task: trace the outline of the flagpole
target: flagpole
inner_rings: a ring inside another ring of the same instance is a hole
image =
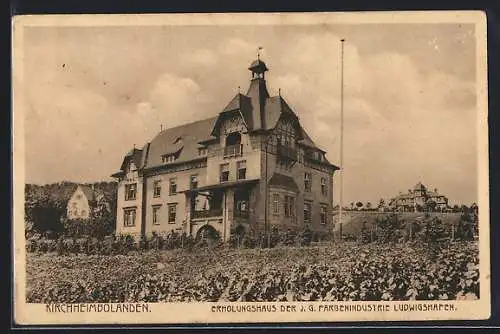
[[[341,44],[341,71],[340,76],[341,76],[340,99],[340,198],[339,219],[340,241],[344,240],[343,239],[342,231],[343,217],[343,171],[344,167],[343,162],[343,143],[344,121],[344,109],[343,111],[344,105],[344,43],[345,39],[343,38],[340,40]]]

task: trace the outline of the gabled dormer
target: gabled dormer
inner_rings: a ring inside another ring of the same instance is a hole
[[[118,180],[127,179],[136,179],[138,176],[143,164],[143,150],[141,149],[134,148],[128,152],[125,156],[120,167],[120,171],[111,176],[120,179]]]

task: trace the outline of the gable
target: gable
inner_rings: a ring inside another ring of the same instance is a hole
[[[239,109],[228,112],[224,112],[219,115],[213,127],[211,135],[217,137],[221,135],[225,135],[232,132],[248,132],[249,128],[248,124],[244,117],[242,112]]]
[[[71,197],[68,202],[68,206],[70,202],[71,203],[77,203],[75,202],[82,203],[86,203],[88,204],[92,199],[91,197],[89,200],[89,195],[82,186],[78,186],[77,188]]]
[[[243,118],[240,113],[234,112],[232,114],[225,117],[221,120],[219,130],[219,134],[227,135],[228,134],[234,132],[246,132],[248,129],[246,124]]]
[[[274,132],[279,136],[293,137],[297,140],[301,140],[303,137],[302,131],[297,119],[291,117],[287,114],[281,114],[274,128]]]

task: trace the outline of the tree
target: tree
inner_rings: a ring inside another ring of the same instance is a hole
[[[359,201],[357,202],[356,203],[357,210],[361,210],[362,206],[363,208],[363,203]]]
[[[443,225],[442,221],[438,217],[434,217],[431,219],[427,220],[423,231],[423,237],[424,241],[430,244],[437,244],[445,240],[447,236],[446,230]]]
[[[452,212],[456,213],[460,212],[460,207],[458,205],[454,205],[452,208]]]
[[[103,240],[105,236],[110,235],[115,231],[115,221],[113,213],[104,208],[97,208],[92,214],[91,220],[89,223],[90,226],[89,235],[95,237],[100,240]]]
[[[428,212],[435,212],[437,204],[434,200],[430,200],[425,203],[425,210]]]
[[[368,201],[366,204],[366,208],[367,210],[371,210],[372,209],[372,205],[371,202]]]
[[[385,202],[383,198],[380,199],[377,209],[378,208],[380,210],[384,210],[385,206]]]
[[[360,239],[361,243],[365,244],[370,242],[371,237],[370,235],[371,231],[367,228],[367,221],[363,221],[363,222],[360,233]]]
[[[475,202],[473,203],[472,204],[470,208],[470,212],[476,215],[478,215],[478,207],[476,203]]]
[[[380,218],[377,217],[376,221],[377,229],[377,239],[385,243],[397,241],[398,236],[397,231],[401,228],[401,223],[399,220],[397,215],[393,213],[387,216]]]

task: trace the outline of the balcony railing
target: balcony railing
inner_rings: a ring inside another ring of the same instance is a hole
[[[218,208],[220,209],[215,209],[199,211],[194,211],[191,213],[191,217],[194,219],[199,218],[204,218],[213,217],[222,216],[222,208]]]
[[[244,218],[248,218],[249,216],[249,212],[247,211],[235,210],[234,212],[234,216],[237,217]]]
[[[288,159],[293,161],[297,160],[297,155],[298,157],[297,151],[295,148],[286,146],[279,146],[277,147],[278,151],[278,155],[281,159],[282,158]]]
[[[224,147],[223,149],[223,153],[224,157],[229,157],[238,156],[242,155],[243,151],[243,145],[241,144],[236,144],[238,145],[233,145]]]
[[[322,163],[325,162],[321,159],[323,158],[319,158],[315,155],[311,153],[308,153],[304,155],[304,159],[307,161],[314,163]]]

